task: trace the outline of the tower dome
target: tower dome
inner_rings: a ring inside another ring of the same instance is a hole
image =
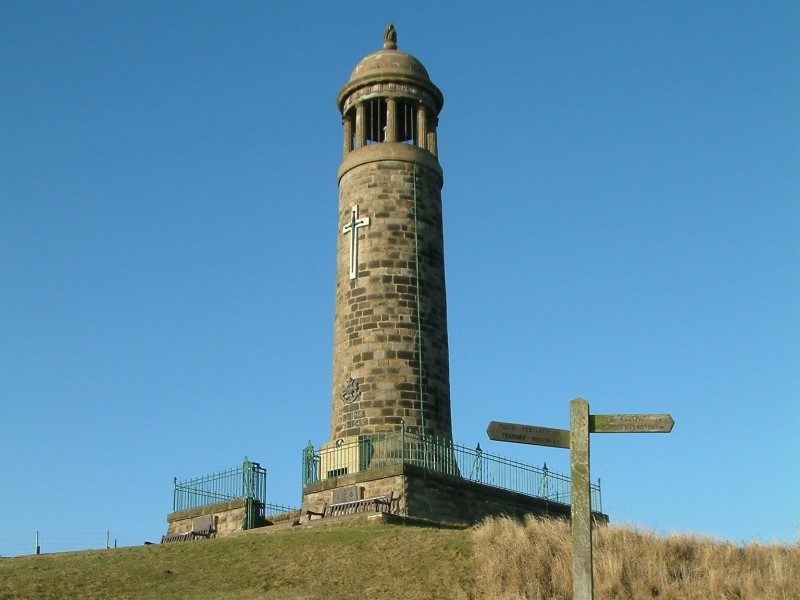
[[[354,68],[348,81],[337,96],[337,105],[345,120],[355,124],[357,105],[369,106],[372,115],[365,115],[370,121],[363,131],[366,137],[356,137],[345,151],[376,142],[412,142],[417,123],[413,123],[422,106],[431,123],[422,124],[435,136],[435,123],[443,104],[443,95],[437,86],[432,83],[427,70],[420,61],[410,54],[397,49],[396,41],[397,37],[393,26],[389,24],[385,33],[383,48],[363,58]],[[413,141],[417,146],[428,149],[435,154],[435,139],[428,140],[427,136]],[[392,115],[387,115],[387,104],[392,104]],[[398,124],[398,119],[404,120],[404,124]],[[406,110],[407,114],[399,114]]]
[[[389,24],[384,35],[383,48],[363,58],[352,71],[349,81],[338,94],[337,103],[343,114],[347,112],[347,107],[363,96],[354,92],[358,90],[382,89],[388,85],[388,91],[402,90],[405,85],[417,87],[415,91],[423,93],[432,111],[438,115],[442,107],[443,101],[442,93],[431,81],[427,70],[420,61],[410,54],[397,49],[397,35],[392,24]]]
[[[383,78],[395,76],[401,78],[409,78],[430,80],[428,73],[420,61],[410,54],[394,49],[382,49],[367,56],[358,63],[351,74],[350,81],[372,78]]]

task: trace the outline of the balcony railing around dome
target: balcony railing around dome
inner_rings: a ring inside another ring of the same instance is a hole
[[[479,445],[473,449],[442,439],[408,432],[404,427],[396,431],[359,436],[359,440],[331,447],[315,449],[310,442],[303,452],[303,485],[325,479],[402,464],[413,465],[482,484],[568,505],[571,503],[570,480],[568,476],[551,471],[545,465],[541,468],[484,452]],[[602,512],[600,480],[591,485],[591,505],[593,511]]]

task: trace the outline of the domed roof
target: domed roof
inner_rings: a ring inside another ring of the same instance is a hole
[[[422,63],[410,54],[394,49],[383,49],[369,55],[360,61],[352,72],[349,81],[375,76],[384,78],[396,75],[419,78],[430,81],[429,75]]]
[[[353,91],[376,82],[409,83],[425,91],[431,99],[437,114],[443,103],[443,97],[440,90],[433,84],[426,69],[418,59],[408,53],[397,50],[397,35],[393,25],[389,23],[384,34],[383,48],[363,58],[356,66],[352,72],[349,81],[338,94],[337,103],[341,111],[347,98]]]

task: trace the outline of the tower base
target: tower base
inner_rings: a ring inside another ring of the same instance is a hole
[[[322,512],[325,505],[330,505],[355,494],[362,498],[393,495],[391,514],[399,516],[444,524],[468,526],[491,516],[505,515],[517,518],[523,518],[528,515],[553,518],[570,518],[570,506],[498,488],[408,464],[395,464],[384,468],[330,478],[303,485],[303,511]],[[608,523],[608,516],[601,513],[593,513],[594,518],[600,523]]]

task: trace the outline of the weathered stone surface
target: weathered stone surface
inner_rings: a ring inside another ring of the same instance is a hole
[[[183,534],[192,531],[193,521],[202,517],[212,517],[215,523],[216,537],[225,537],[243,530],[247,512],[246,498],[232,500],[171,513],[167,515],[168,527],[167,535]]]
[[[405,465],[396,465],[359,472],[365,457],[361,451],[345,454],[329,453],[329,449],[363,440],[376,433],[398,430],[403,422],[406,430],[452,440],[442,209],[443,172],[438,160],[437,124],[444,98],[418,60],[389,46],[361,61],[337,97],[344,131],[343,159],[338,171],[339,190],[338,231],[330,439],[320,457],[320,481],[304,486],[302,507],[318,512],[333,499],[333,489],[358,485],[366,498],[393,493],[394,515],[467,525],[494,514],[570,516],[568,506]]]
[[[351,502],[363,498],[363,488],[359,486],[350,486],[348,487],[338,488],[333,490],[332,499],[332,503],[336,504],[346,502]]]
[[[431,471],[409,465],[394,465],[387,467],[320,481],[303,486],[303,507],[319,512],[326,503],[332,503],[334,490],[341,486],[358,486],[363,488],[363,497],[368,498],[394,492],[392,514],[400,516],[459,525],[471,525],[489,516],[503,514],[520,518],[530,514],[543,517],[570,518],[570,506],[485,485],[457,477]],[[593,513],[594,522],[606,523],[608,519],[605,515]]]
[[[397,429],[403,420],[408,431],[451,438],[449,371],[441,191],[444,177],[436,156],[426,147],[435,136],[435,122],[443,100],[421,63],[409,55],[391,48],[368,56],[356,69],[337,99],[345,125],[345,154],[339,172],[339,197],[336,292],[334,326],[334,357],[331,402],[331,440]],[[363,225],[355,228],[354,214]]]

